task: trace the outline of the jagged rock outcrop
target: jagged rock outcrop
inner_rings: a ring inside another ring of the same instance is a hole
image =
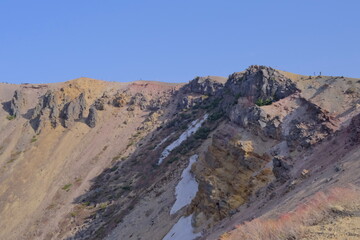
[[[30,122],[36,132],[39,133],[46,122],[50,120],[51,125],[54,129],[60,124],[67,128],[72,126],[76,120],[82,120],[84,112],[86,108],[86,103],[84,94],[82,93],[76,98],[70,102],[66,102],[68,98],[65,96],[63,101],[58,102],[59,96],[54,92],[49,90],[40,99],[38,104],[35,108]]]
[[[98,118],[97,111],[95,106],[91,106],[89,110],[89,112],[88,116],[86,120],[87,125],[92,128],[94,128],[95,127],[98,120]]]
[[[189,109],[193,107],[202,103],[205,98],[206,100],[206,96],[202,95],[200,96],[195,97],[193,96],[184,96],[178,104],[177,108],[180,109]]]
[[[243,97],[247,97],[250,101],[255,102],[260,99],[263,100],[275,101],[281,99],[290,95],[298,91],[296,84],[282,74],[276,70],[272,68],[263,66],[253,65],[248,68],[245,72],[235,73],[229,76],[229,78],[225,86],[224,94],[231,92],[234,96]]]
[[[255,133],[260,133],[268,137],[275,139],[281,139],[281,127],[280,129],[281,122],[278,116],[272,117],[265,112],[264,110],[257,106],[248,107],[244,107],[240,105],[236,105],[229,114],[229,117],[231,121],[245,128],[246,128]]]
[[[359,114],[355,116],[351,119],[351,122],[347,130],[347,131],[349,135],[349,139],[351,143],[352,144],[356,144],[360,143],[360,114]]]
[[[105,108],[106,102],[104,98],[100,98],[96,100],[95,101],[93,105],[94,106],[96,110],[102,111],[106,109]]]
[[[83,118],[83,114],[85,110],[86,106],[86,103],[85,98],[83,93],[81,93],[77,98],[70,102],[66,104],[65,105],[62,113],[62,117],[64,120],[64,127],[68,128],[68,127],[72,126],[75,121],[75,120],[79,120]]]
[[[36,132],[40,132],[40,131],[42,127],[49,118],[51,125],[51,126],[55,128],[59,123],[59,116],[60,112],[58,108],[58,104],[57,99],[53,91],[50,90],[45,93],[45,95],[41,97],[37,106],[35,107],[32,118],[31,118],[30,122]]]
[[[183,89],[185,93],[195,93],[205,95],[214,95],[218,92],[217,91],[223,88],[224,84],[218,81],[216,81],[213,77],[207,76],[209,77],[197,77],[195,78],[188,84]]]
[[[25,99],[24,99],[21,91],[19,90],[15,90],[13,97],[10,102],[10,107],[9,111],[10,115],[16,117],[20,116],[20,113],[21,109],[25,103]]]
[[[211,144],[203,161],[198,162],[195,172],[199,183],[199,191],[193,203],[195,214],[199,225],[205,218],[217,221],[231,214],[234,210],[245,202],[250,194],[259,187],[266,183],[271,176],[271,172],[262,169],[270,161],[270,157],[263,154],[259,154],[258,146],[254,146],[252,141],[243,140],[233,128],[227,128],[216,132],[213,136]]]
[[[278,181],[283,182],[284,182],[290,179],[290,171],[292,166],[291,165],[289,162],[289,161],[290,160],[283,156],[275,156],[273,159],[273,171],[274,175]]]
[[[146,109],[148,105],[148,101],[145,95],[141,93],[136,93],[135,95],[131,97],[131,99],[129,103],[130,106],[138,106],[141,110],[145,110]]]
[[[287,141],[289,147],[293,149],[300,148],[308,148],[316,143],[320,142],[328,136],[337,130],[337,123],[335,119],[331,117],[329,113],[322,109],[318,106],[302,98],[303,105],[304,110],[305,109],[304,113],[299,116],[295,119],[291,120],[287,130],[288,132],[285,138]]]
[[[122,107],[126,106],[129,102],[131,97],[128,93],[124,92],[120,93],[119,91],[114,97],[112,101],[113,106],[118,107]]]

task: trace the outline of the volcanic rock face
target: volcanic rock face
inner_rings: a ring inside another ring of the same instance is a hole
[[[62,117],[64,120],[64,126],[67,128],[73,125],[73,124],[75,120],[79,120],[83,118],[83,112],[85,111],[86,105],[85,99],[83,93],[81,93],[79,97],[72,101],[66,104],[63,110]]]
[[[291,166],[284,156],[275,156],[273,159],[273,171],[275,178],[281,182],[284,182],[290,179],[291,178],[290,174]]]
[[[354,144],[358,144],[360,141],[360,114],[359,114],[355,116],[351,119],[351,122],[349,126],[347,131],[349,134],[349,140]]]
[[[181,100],[178,105],[179,110],[185,109],[189,109],[193,107],[197,106],[203,103],[208,97],[219,96],[221,92],[221,90],[224,86],[224,78],[208,76],[209,77],[196,77],[181,89],[180,92]]]
[[[114,97],[114,100],[113,98],[112,102],[115,107],[123,107],[129,103],[131,96],[125,92],[121,93],[118,92]]]
[[[196,215],[203,215],[216,221],[225,217],[242,204],[245,203],[250,194],[260,186],[255,182],[269,180],[272,175],[270,171],[266,170],[262,170],[270,160],[269,156],[263,153],[262,147],[256,145],[251,141],[246,141],[244,136],[240,136],[247,133],[241,133],[232,127],[227,127],[216,132],[212,139],[212,142],[203,160],[199,164],[201,167],[201,172],[196,172],[198,177],[200,190],[193,204],[197,206],[195,210]],[[199,223],[205,219],[199,219]]]
[[[184,87],[184,91],[188,93],[195,93],[205,95],[215,95],[218,91],[219,90],[223,88],[223,83],[220,82],[213,78],[209,76],[207,77],[197,77],[190,82],[189,84]]]
[[[265,112],[264,110],[257,106],[247,107],[243,107],[240,105],[236,105],[230,112],[229,117],[232,122],[236,123],[245,128],[249,129],[255,133],[261,133],[266,136],[275,139],[281,139],[281,127],[280,129],[281,122],[278,116],[272,117]]]
[[[10,103],[10,115],[16,117],[20,116],[20,113],[21,109],[25,103],[25,99],[24,99],[22,94],[20,90],[16,90],[14,93],[14,95]]]
[[[254,102],[259,99],[272,101],[281,99],[288,96],[293,93],[297,91],[296,85],[288,78],[276,70],[268,67],[253,65],[248,68],[245,72],[231,74],[226,84],[226,89],[231,92],[235,95],[242,97],[246,97]]]
[[[57,99],[55,96],[54,92],[50,91],[47,91],[45,95],[41,97],[37,106],[35,107],[31,121],[35,131],[40,132],[42,127],[49,118],[50,120],[51,125],[54,129],[59,123],[59,116],[60,112],[58,108],[58,104]]]
[[[88,116],[86,120],[86,124],[87,123],[89,127],[93,128],[95,127],[98,120],[97,111],[95,106],[91,106],[89,110],[89,112]]]
[[[160,239],[177,233],[176,224],[185,218],[194,231],[194,236],[201,236],[206,239],[219,239],[210,235],[217,231],[219,235],[225,230],[220,224],[240,223],[287,205],[294,199],[302,199],[301,194],[322,186],[323,182],[331,184],[335,178],[347,172],[346,165],[351,163],[333,165],[347,156],[349,160],[358,159],[360,112],[357,96],[358,80],[345,78],[329,77],[310,78],[285,72],[262,66],[250,66],[247,70],[230,75],[228,79],[217,77],[197,77],[188,84],[155,83],[144,81],[129,83],[110,83],[89,79],[79,79],[54,85],[12,87],[3,104],[7,112],[11,101],[11,114],[19,119],[14,121],[0,108],[0,116],[10,119],[0,122],[0,168],[0,211],[0,215],[4,221],[0,221],[0,239],[23,239],[91,239]],[[173,211],[171,209],[177,201],[175,191],[186,167],[188,177],[197,182],[191,197]],[[197,161],[189,168],[190,156],[198,156]],[[38,223],[46,223],[40,232]],[[27,118],[32,113],[30,128]],[[352,174],[348,179],[354,179],[358,174]],[[317,179],[316,174],[322,174],[326,170],[325,174]],[[309,184],[307,191],[300,189]],[[20,116],[27,111],[26,118]]]

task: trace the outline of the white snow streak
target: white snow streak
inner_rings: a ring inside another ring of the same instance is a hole
[[[183,171],[181,176],[181,180],[179,182],[176,187],[175,196],[176,194],[176,200],[170,211],[170,215],[175,213],[183,207],[191,203],[192,200],[195,196],[198,190],[198,182],[197,184],[195,177],[190,173],[192,164],[196,162],[198,158],[198,155],[194,155],[190,157],[189,164]]]
[[[187,217],[181,217],[178,221],[167,234],[163,239],[164,240],[192,240],[202,235],[200,234],[202,233],[194,233],[191,221],[192,219],[192,215],[191,215]]]
[[[201,119],[195,120],[193,121],[185,132],[181,134],[179,138],[165,148],[160,157],[158,163],[159,166],[163,161],[171,152],[171,151],[177,147],[190,136],[198,130],[201,126],[203,122],[207,119],[208,115],[209,114],[205,114]]]

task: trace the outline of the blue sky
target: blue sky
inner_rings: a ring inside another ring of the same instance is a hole
[[[23,83],[21,82],[42,83],[65,81],[82,76],[111,81],[154,80],[172,82],[186,82],[197,76],[212,75],[227,76],[233,72],[241,71],[253,64],[267,65],[283,70],[308,75],[320,71],[325,75],[342,75],[352,77],[360,77],[360,0],[354,0],[287,0],[255,0],[251,1],[229,0],[216,1],[210,0],[101,0],[68,0],[56,1],[0,0],[0,82]]]

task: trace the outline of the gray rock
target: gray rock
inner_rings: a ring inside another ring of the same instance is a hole
[[[53,92],[49,90],[45,94],[45,95],[40,98],[39,102],[35,108],[31,119],[30,122],[36,132],[40,132],[41,128],[44,124],[44,121],[46,121],[46,119],[50,119],[51,124],[54,128],[58,125],[59,121],[59,113],[58,104],[55,96]]]
[[[95,109],[101,111],[105,110],[105,108],[106,102],[104,98],[99,98],[101,99],[97,99],[94,104]]]
[[[300,150],[311,147],[313,145],[322,141],[327,137],[337,130],[337,121],[326,111],[322,109],[318,106],[312,103],[305,99],[302,99],[303,105],[306,106],[306,114],[302,114],[299,118],[292,120],[289,125],[289,133],[284,137],[287,141],[288,146],[292,149],[296,149]]]
[[[263,135],[271,138],[280,140],[282,136],[281,133],[281,126],[280,128],[281,122],[278,116],[272,118],[269,116],[258,106],[246,107],[240,105],[236,105],[230,110],[229,117],[231,121],[243,127],[248,129],[254,133],[259,134],[263,134]]]
[[[21,92],[22,91],[16,90],[15,91],[12,100],[10,102],[10,107],[9,111],[10,115],[16,117],[20,116],[20,113],[21,109],[25,103],[25,101]]]
[[[291,178],[290,173],[292,166],[289,162],[289,159],[288,159],[283,156],[275,156],[273,159],[273,171],[274,175],[278,181],[283,182],[284,182],[290,179]]]
[[[86,106],[85,98],[83,93],[81,93],[76,99],[66,104],[63,110],[63,112],[62,116],[64,119],[64,127],[66,127],[67,128],[72,126],[75,121],[75,120],[79,120],[83,118],[83,114],[85,110]]]
[[[259,99],[263,100],[267,100],[274,101],[284,98],[298,91],[299,91],[294,83],[288,78],[276,70],[269,67],[253,65],[251,66],[244,72],[235,73],[229,76],[229,78],[225,85],[223,93],[224,97],[229,94],[236,97],[245,97],[254,103]],[[233,99],[230,101],[234,101]]]
[[[218,90],[222,89],[224,85],[221,82],[217,81],[212,77],[208,76],[209,77],[197,77],[192,80],[189,84],[185,85],[183,89],[185,94],[186,93],[195,93],[205,95],[215,95],[218,91]]]
[[[148,103],[148,101],[146,97],[141,93],[136,93],[131,99],[129,103],[130,107],[132,106],[136,106],[140,107],[141,110],[143,110],[147,109]]]
[[[98,118],[97,111],[95,106],[91,106],[89,110],[89,112],[88,116],[86,120],[87,125],[92,128],[94,128],[95,127],[98,120]]]

